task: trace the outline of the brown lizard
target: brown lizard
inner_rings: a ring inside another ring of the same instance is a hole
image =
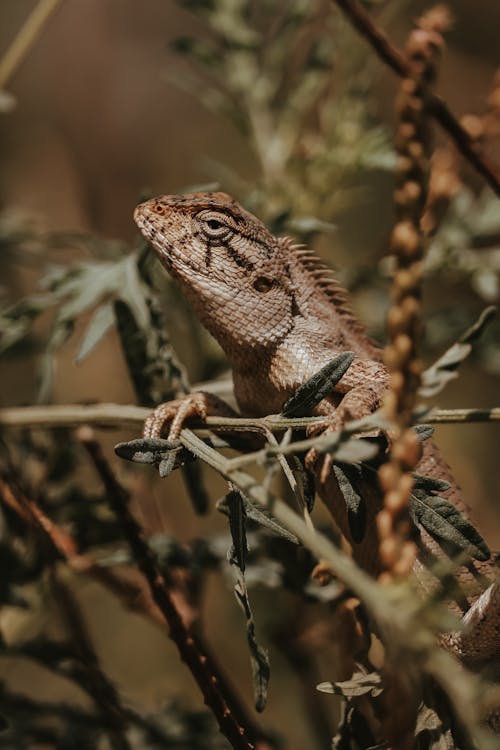
[[[346,293],[312,252],[284,237],[275,237],[261,222],[225,193],[199,193],[157,197],[137,206],[134,216],[136,223],[194,307],[204,325],[220,343],[231,364],[236,398],[242,414],[260,416],[280,411],[285,401],[306,381],[337,354],[348,350],[354,352],[355,360],[329,397],[323,400],[315,411],[326,416],[330,429],[338,429],[348,420],[360,418],[379,408],[388,380],[379,347],[369,338],[348,305]],[[471,560],[456,575],[467,591],[478,577],[490,581],[484,593],[461,603],[469,628],[463,633],[449,635],[445,642],[467,663],[477,668],[493,659],[500,659],[500,587],[492,561]],[[367,515],[366,534],[360,543],[353,541],[345,507],[334,472],[322,475],[316,464],[315,473],[319,494],[350,545],[357,562],[372,573],[379,572],[378,545],[375,517],[382,504],[377,486],[364,486]],[[144,434],[149,437],[159,437],[167,422],[171,422],[171,434],[180,428],[186,416],[204,416],[210,411],[227,412],[227,408],[210,394],[195,394],[184,400],[162,405],[147,419]],[[469,519],[470,513],[446,463],[430,440],[425,442],[417,472],[450,482],[450,488],[444,495]],[[442,555],[438,544],[420,527],[421,547],[436,556]]]

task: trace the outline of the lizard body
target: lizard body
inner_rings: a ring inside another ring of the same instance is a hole
[[[287,399],[306,381],[337,354],[347,350],[355,352],[355,359],[330,396],[320,403],[316,413],[326,414],[333,429],[338,429],[346,420],[361,418],[378,408],[388,383],[388,375],[381,361],[381,350],[367,335],[349,307],[345,293],[322,263],[310,251],[286,238],[277,238],[255,217],[224,193],[195,193],[188,195],[159,197],[137,206],[134,216],[141,232],[154,248],[162,263],[176,279],[203,323],[224,349],[232,368],[236,400],[243,414],[257,416],[279,412]],[[469,609],[468,617],[473,626],[467,633],[448,639],[448,644],[469,663],[477,665],[500,657],[500,622],[499,587],[492,562],[471,560],[456,576],[467,592],[478,578],[486,577],[491,583],[490,592],[473,611],[475,597],[462,601],[462,611]],[[338,526],[352,547],[354,559],[374,575],[378,572],[378,541],[375,518],[381,504],[380,492],[373,486],[363,486],[367,511],[367,529],[362,541],[356,544],[351,536],[346,509],[333,472],[323,482],[316,471],[318,491]],[[417,472],[450,481],[451,487],[444,495],[469,519],[470,513],[447,465],[434,445],[427,440]],[[423,529],[419,529],[422,547],[434,556],[442,554],[438,545]]]

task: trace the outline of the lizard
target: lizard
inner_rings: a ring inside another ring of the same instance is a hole
[[[346,293],[329,270],[312,251],[287,237],[275,237],[261,221],[223,192],[160,196],[138,205],[133,213],[136,224],[196,311],[202,323],[221,345],[231,365],[235,396],[242,415],[259,416],[279,412],[288,398],[336,355],[349,349],[356,357],[328,397],[322,400],[315,411],[325,416],[330,430],[340,428],[345,422],[368,415],[380,406],[389,381],[380,346],[371,339],[352,311]],[[492,559],[483,561],[469,560],[456,574],[466,590],[479,578],[488,582],[484,593],[463,598],[458,602],[467,630],[446,635],[442,641],[466,664],[476,669],[500,658],[500,582]],[[367,510],[366,529],[362,542],[353,540],[345,506],[334,472],[323,472],[317,461],[314,470],[318,493],[352,549],[354,560],[373,575],[379,573],[378,542],[375,518],[381,506],[381,494],[376,486],[362,486]],[[230,413],[224,403],[208,393],[199,393],[159,406],[145,422],[144,437],[159,437],[168,423],[171,435],[180,429],[187,416],[206,416],[208,412]],[[470,521],[472,515],[447,465],[436,446],[427,439],[416,472],[449,482],[450,487],[443,495]],[[436,541],[423,528],[417,527],[421,549],[435,556],[443,555]]]

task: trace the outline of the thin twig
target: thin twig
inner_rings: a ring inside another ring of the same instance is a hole
[[[141,529],[128,508],[128,493],[116,479],[100,447],[89,429],[81,428],[79,436],[89,455],[107,491],[109,501],[120,523],[135,560],[149,584],[153,598],[165,617],[169,627],[169,635],[178,648],[181,658],[189,668],[203,695],[206,705],[210,708],[216,719],[221,732],[235,750],[253,750],[255,744],[247,735],[248,730],[240,725],[228,695],[222,693],[222,687],[216,676],[216,671],[207,655],[202,652],[199,644],[191,631],[185,625],[179,613],[163,576],[159,569],[153,554],[143,536]]]
[[[124,427],[139,427],[151,413],[151,409],[132,405],[124,405],[108,403],[101,404],[83,405],[74,404],[41,406],[13,407],[0,409],[0,427],[19,427],[40,428],[75,427],[85,424],[93,426],[120,429]],[[279,415],[270,415],[265,417],[257,418],[208,416],[205,423],[210,429],[228,431],[262,430],[266,428],[274,432],[281,432],[290,428],[296,430],[304,429],[309,426],[316,426],[325,422],[323,417],[286,418]],[[431,424],[489,422],[500,420],[500,406],[489,409],[433,409],[416,420]]]
[[[50,578],[53,592],[58,603],[67,628],[72,637],[77,654],[84,667],[88,692],[95,704],[109,735],[111,747],[115,750],[130,750],[130,745],[126,737],[126,733],[128,721],[120,703],[116,689],[103,672],[101,668],[80,608],[73,594],[59,577],[53,565]]]
[[[145,589],[141,583],[119,575],[112,569],[102,565],[88,555],[79,553],[76,541],[68,532],[54,522],[44,513],[36,502],[26,497],[12,477],[8,477],[15,486],[0,476],[0,499],[29,526],[39,533],[53,551],[55,556],[60,555],[74,573],[87,575],[117,596],[126,609],[147,617],[156,623],[165,626],[167,622],[164,615],[155,602],[148,594],[149,588]],[[231,705],[237,706],[237,712],[245,726],[250,727],[253,735],[259,738],[256,750],[268,750],[272,746],[265,733],[247,713],[245,708],[231,689],[216,666],[216,659],[210,652],[208,644],[204,643],[202,633],[197,633],[197,639],[202,651],[210,656],[212,667],[217,673],[217,680],[224,687],[221,691],[226,695],[231,692]],[[15,470],[15,466],[10,466],[11,472]]]
[[[60,555],[65,561],[73,572],[89,576],[109,590],[120,599],[121,603],[129,610],[148,617],[159,624],[165,625],[164,617],[153,602],[145,595],[145,591],[141,585],[118,575],[110,568],[102,566],[88,555],[79,553],[75,539],[65,530],[50,519],[33,500],[27,498],[17,487],[13,487],[11,483],[12,479],[0,477],[0,500],[13,511],[29,526],[39,533],[44,535],[54,552],[54,556]]]
[[[500,178],[497,168],[493,165],[481,154],[477,143],[464,128],[450,110],[445,102],[438,95],[434,95],[429,98],[428,106],[431,114],[452,139],[460,152],[474,167],[490,186],[499,198],[500,196]],[[406,78],[411,72],[410,65],[407,59],[390,41],[383,31],[376,26],[369,14],[357,0],[333,0],[349,19],[352,24],[369,43],[382,61],[401,77]]]
[[[41,32],[50,15],[55,11],[61,0],[39,0],[38,4],[31,13],[17,34],[15,38],[0,61],[0,90],[4,89],[8,81],[21,63]]]

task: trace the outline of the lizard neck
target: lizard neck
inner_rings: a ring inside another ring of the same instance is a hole
[[[293,394],[295,390],[331,360],[336,352],[350,349],[363,359],[369,355],[354,338],[350,342],[348,334],[340,336],[338,331],[332,332],[324,322],[315,318],[305,318],[298,316],[293,327],[285,337],[271,350],[254,351],[249,356],[242,358],[240,350],[237,357],[232,357],[231,352],[227,352],[232,366],[235,395],[242,413],[254,416],[261,416],[271,413],[278,413],[286,400]],[[332,349],[332,336],[337,344]]]

